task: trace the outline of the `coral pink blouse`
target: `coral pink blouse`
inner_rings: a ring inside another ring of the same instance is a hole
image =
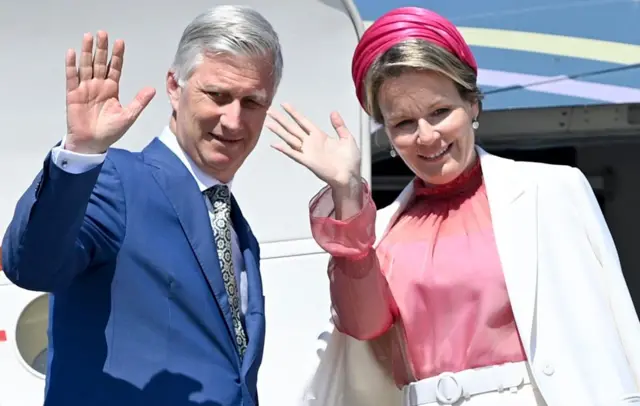
[[[398,218],[376,249],[374,249],[376,207],[365,184],[364,205],[360,213],[345,221],[334,220],[331,191],[326,187],[311,202],[310,209],[312,228],[315,239],[332,257],[329,267],[330,285],[336,327],[342,332],[362,340],[378,339],[396,323],[399,333],[383,346],[384,358],[388,358],[397,386],[433,376],[446,371],[453,372],[485,366],[526,360],[518,335],[495,243],[488,201],[478,159],[473,166],[450,184],[429,187],[416,178],[414,182],[415,193],[412,201]]]

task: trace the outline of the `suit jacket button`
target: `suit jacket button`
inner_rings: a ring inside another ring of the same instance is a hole
[[[555,370],[553,366],[549,364],[548,364],[546,365],[545,365],[542,371],[545,375],[550,376],[554,374]]]

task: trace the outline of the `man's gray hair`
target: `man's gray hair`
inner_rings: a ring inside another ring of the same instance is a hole
[[[240,56],[265,58],[269,58],[269,64],[273,66],[274,90],[276,90],[282,77],[283,61],[278,35],[268,21],[259,13],[250,7],[233,5],[224,5],[214,7],[197,16],[185,29],[179,43],[172,67],[176,79],[181,86],[189,79],[195,69],[203,60],[205,55],[223,53]]]

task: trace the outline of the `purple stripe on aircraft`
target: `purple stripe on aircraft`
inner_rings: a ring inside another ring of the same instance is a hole
[[[564,76],[543,76],[484,69],[479,69],[478,81],[480,86],[489,86],[499,88],[513,86],[526,86],[526,90],[545,93],[583,98],[611,103],[633,103],[640,102],[640,89],[628,87],[604,84],[568,79]]]

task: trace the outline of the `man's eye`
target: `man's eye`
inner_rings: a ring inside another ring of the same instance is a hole
[[[244,102],[245,105],[250,108],[259,108],[263,106],[263,104],[255,100],[253,100],[249,99]]]

